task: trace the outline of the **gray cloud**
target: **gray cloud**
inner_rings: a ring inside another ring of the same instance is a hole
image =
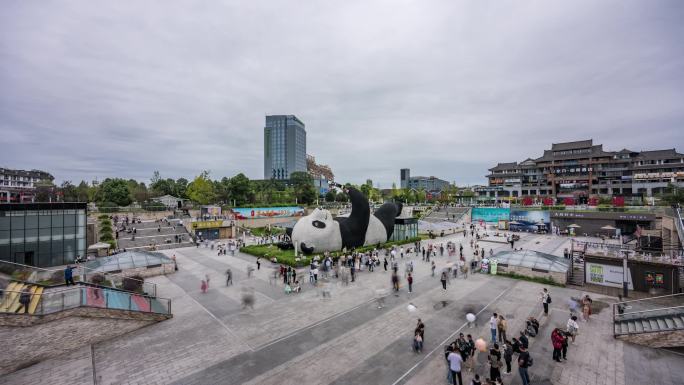
[[[216,178],[244,171],[250,178],[261,178],[264,114],[294,113],[307,124],[308,149],[320,162],[332,165],[339,181],[363,182],[369,177],[385,188],[398,179],[399,167],[410,167],[413,174],[430,174],[461,183],[483,182],[487,169],[499,161],[513,161],[538,156],[554,142],[592,138],[608,149],[636,149],[683,148],[684,52],[684,3],[677,1],[413,1],[277,2],[135,1],[95,2],[82,0],[33,2],[13,0],[4,1],[0,24],[0,166],[51,170],[60,181],[120,176],[147,179],[157,169],[166,177],[191,177],[208,168]]]

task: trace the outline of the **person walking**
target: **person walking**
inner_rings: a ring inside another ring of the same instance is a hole
[[[205,280],[201,280],[201,291],[203,294],[207,292],[208,287],[206,282]]]
[[[21,292],[20,296],[19,301],[22,306],[24,310],[24,314],[28,314],[29,312],[29,305],[31,301],[31,294],[28,287],[25,287]]]
[[[513,348],[512,347],[511,342],[506,340],[504,344],[504,346],[503,357],[506,364],[506,370],[505,374],[507,375],[511,373],[511,364],[513,352]]]
[[[208,274],[205,274],[205,277],[207,289],[209,288],[209,286],[210,278]]]
[[[447,359],[449,361],[452,380],[452,384],[456,385],[456,381],[458,378],[458,385],[463,385],[461,373],[461,369],[463,360],[459,350],[457,348],[448,354]]]
[[[523,385],[529,385],[529,379],[528,368],[532,365],[533,361],[530,355],[525,346],[520,346],[520,353],[518,357],[518,362],[519,372]]]
[[[571,338],[573,345],[575,341],[575,338],[579,330],[579,326],[577,322],[577,317],[573,315],[568,320],[566,324],[566,331],[569,336]]]
[[[409,271],[407,278],[408,288],[408,292],[411,293],[412,293],[413,276]]]
[[[541,300],[543,307],[545,316],[548,316],[548,311],[549,305],[551,302],[551,298],[546,288],[545,287],[541,293]]]
[[[398,296],[399,286],[399,278],[396,272],[393,272],[391,278],[392,286],[396,296],[397,294]]]
[[[232,279],[232,273],[231,269],[227,269],[225,273],[226,275],[226,286],[229,286],[233,284]]]
[[[257,268],[257,270],[260,270],[260,264],[261,266],[260,259],[261,258],[257,258],[256,262]]]
[[[498,338],[499,343],[503,344],[506,340],[507,321],[505,319],[503,315],[499,315],[499,318],[497,322]]]
[[[388,262],[386,257],[383,257],[383,263],[384,271],[387,272]]]
[[[443,290],[446,291],[447,289],[447,275],[446,271],[443,271],[440,279],[442,284]]]
[[[593,302],[589,295],[585,295],[582,300],[582,308],[583,318],[585,322],[590,320],[591,311],[591,307]]]
[[[490,322],[490,328],[492,344],[496,342],[497,326],[498,317],[497,313],[493,313],[493,315],[490,319],[489,324]]]
[[[431,264],[431,276],[434,277],[435,275],[435,273],[436,265],[434,261],[432,261]]]

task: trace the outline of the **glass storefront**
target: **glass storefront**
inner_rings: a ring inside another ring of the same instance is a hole
[[[397,218],[395,221],[394,230],[392,234],[391,241],[396,241],[409,239],[418,236],[418,223],[417,219],[411,218]]]
[[[28,203],[26,204],[0,204],[0,260],[29,265],[43,267],[62,265],[73,262],[77,256],[86,256],[86,203]]]

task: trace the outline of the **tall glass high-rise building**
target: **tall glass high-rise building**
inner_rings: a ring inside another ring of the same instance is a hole
[[[292,172],[307,172],[306,153],[306,135],[305,126],[303,122],[293,115],[272,115],[266,117],[264,132],[264,179],[289,179]]]

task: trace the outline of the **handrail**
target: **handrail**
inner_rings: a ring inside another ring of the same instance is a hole
[[[675,211],[676,217],[675,219],[677,231],[680,242],[680,250],[684,250],[684,225],[682,217],[680,208],[675,208],[674,213]]]
[[[684,296],[684,293],[679,293],[675,294],[672,294],[660,296],[646,298],[631,300],[627,301],[617,302],[613,305],[642,301],[646,301],[656,299],[669,297]]]
[[[129,309],[123,309],[115,306],[111,306],[107,303],[103,306],[93,306],[83,303],[82,287],[37,294],[35,293],[27,292],[31,297],[31,302],[35,296],[40,297],[40,311],[39,315],[49,314],[77,307],[87,307],[100,308],[115,309],[154,314],[171,314],[171,299],[155,297],[130,292],[120,291],[113,288],[104,287],[100,287],[103,293],[107,291],[115,291],[127,296],[129,300]],[[51,311],[45,312],[43,306],[43,298],[56,297],[62,295],[62,303],[60,308],[55,311]],[[132,308],[131,302],[133,295],[147,299],[150,306],[150,311]],[[76,306],[64,305],[64,294],[67,292],[78,292],[79,300]],[[166,312],[157,312],[152,310],[152,301],[154,300],[161,304],[166,304]],[[19,295],[24,294],[24,291],[10,290],[4,290],[5,293],[15,293]],[[0,311],[0,313],[15,313],[17,312]],[[3,301],[8,297],[5,295]]]
[[[119,292],[126,295],[133,296],[133,295],[157,300],[170,300],[169,298],[157,297],[141,294],[135,292],[125,291],[114,288],[103,286],[94,286],[97,288]],[[72,291],[77,291],[82,289],[80,286],[71,288],[60,290],[51,291],[47,293],[36,294],[28,292],[31,295],[40,295],[38,296],[57,294]],[[12,290],[3,290],[4,293],[22,293],[22,291]]]
[[[83,275],[77,274],[80,278],[79,281],[86,283],[88,274],[102,274],[105,278],[109,277],[121,280],[121,283],[125,279],[139,282],[142,287],[147,287],[156,297],[157,291],[157,286],[155,283],[149,282],[121,274],[122,273],[112,273],[89,268],[82,264],[75,264],[76,271],[80,273],[80,270],[83,269]],[[17,266],[17,269],[24,269],[29,271],[33,271],[37,273],[54,275],[56,273],[62,274],[63,269],[46,269],[8,261],[0,260],[0,265],[5,263]],[[38,283],[19,279],[15,279],[18,281],[34,284]],[[44,286],[58,286],[56,285],[41,285]],[[114,284],[113,280],[111,280],[113,285]]]
[[[680,305],[682,306],[677,306],[660,308],[654,309],[642,310],[631,312],[627,312],[620,314],[616,316],[621,317],[628,315],[644,313],[660,311],[665,310],[675,309],[682,308],[684,309],[684,305]]]
[[[46,271],[50,272],[54,271],[58,271],[55,269],[47,269],[34,266],[26,265],[4,260],[0,260],[0,263],[4,263],[16,265],[20,267],[33,269]]]

